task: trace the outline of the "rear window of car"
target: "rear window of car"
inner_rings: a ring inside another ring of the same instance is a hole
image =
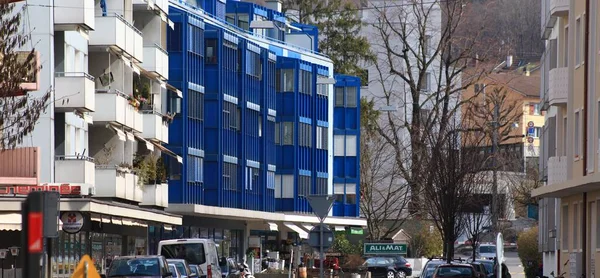
[[[365,261],[364,265],[368,266],[379,265],[387,265],[393,263],[393,260],[389,258],[377,257],[373,257],[375,258],[370,258]]]
[[[439,268],[438,266],[436,273],[435,272],[436,277],[472,277],[473,275],[473,269],[472,267],[464,266],[440,266]]]

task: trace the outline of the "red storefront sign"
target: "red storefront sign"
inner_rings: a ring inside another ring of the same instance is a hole
[[[31,192],[36,191],[46,191],[59,192],[60,195],[67,196],[81,196],[82,194],[80,185],[60,184],[52,185],[42,184],[44,185],[32,186],[22,186],[18,185],[8,186],[0,186],[0,195],[27,195]]]

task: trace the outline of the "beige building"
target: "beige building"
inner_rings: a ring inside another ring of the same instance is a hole
[[[595,277],[595,273],[600,271],[600,265],[595,263],[600,257],[600,197],[599,128],[600,92],[596,81],[599,77],[597,59],[599,51],[598,36],[598,2],[578,0],[542,0],[542,36],[546,41],[546,48],[541,90],[544,106],[547,110],[542,137],[542,154],[540,158],[542,177],[546,182],[544,186],[533,191],[532,195],[540,198],[540,248],[544,255],[544,275],[550,276],[551,270],[557,275],[565,273],[565,277]]]

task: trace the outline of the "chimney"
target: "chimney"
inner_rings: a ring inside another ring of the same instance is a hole
[[[513,57],[512,55],[508,55],[506,58],[506,67],[508,68],[512,67],[513,61]]]
[[[265,7],[272,10],[279,12],[282,12],[282,4],[280,0],[266,0],[265,3]]]

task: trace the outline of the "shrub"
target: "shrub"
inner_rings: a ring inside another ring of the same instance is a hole
[[[440,256],[443,251],[443,243],[441,235],[437,229],[430,231],[428,227],[424,226],[417,234],[411,235],[409,242],[410,256],[415,258],[424,257]]]
[[[538,249],[538,228],[537,226],[522,232],[518,236],[517,242],[518,250],[518,254],[525,271],[526,277],[533,278],[537,276],[539,268],[539,266],[542,262],[542,258],[541,254]]]

